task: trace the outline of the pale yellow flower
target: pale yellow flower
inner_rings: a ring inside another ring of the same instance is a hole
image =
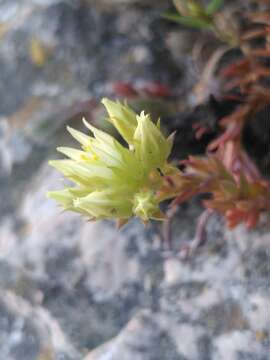
[[[137,216],[145,222],[152,218],[160,220],[164,218],[159,208],[159,201],[157,195],[164,181],[163,177],[164,173],[178,171],[167,162],[172,146],[172,138],[165,138],[161,132],[159,125],[154,124],[149,116],[142,113],[138,116],[126,105],[104,99],[103,101],[109,114],[109,120],[116,128],[129,145],[129,148],[125,147],[112,136],[94,127],[83,119],[84,124],[91,131],[92,137],[69,127],[68,131],[81,145],[81,150],[67,147],[59,147],[57,150],[67,156],[69,159],[50,161],[50,164],[63,173],[65,177],[74,183],[74,187],[67,187],[63,190],[49,192],[48,196],[56,200],[66,209],[81,213],[92,219],[118,219],[121,224],[133,216]]]

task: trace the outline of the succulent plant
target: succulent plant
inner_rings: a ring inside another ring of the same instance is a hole
[[[66,155],[69,159],[49,161],[51,165],[64,174],[64,176],[73,182],[76,186],[68,186],[62,190],[49,192],[48,196],[56,200],[67,210],[71,210],[85,215],[92,219],[117,219],[121,225],[134,215],[145,221],[152,219],[162,220],[164,215],[159,208],[158,192],[162,186],[166,175],[177,173],[178,169],[167,163],[173,144],[173,136],[165,137],[160,130],[160,123],[154,124],[150,116],[142,112],[139,116],[126,104],[102,99],[109,115],[108,119],[127,143],[128,147],[124,146],[112,136],[94,127],[84,119],[84,124],[93,135],[88,135],[72,128],[68,127],[68,131],[81,145],[81,150],[67,147],[59,147],[58,151]]]

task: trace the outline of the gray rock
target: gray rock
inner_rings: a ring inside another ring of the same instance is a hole
[[[177,30],[159,18],[168,5],[159,0],[156,8],[151,2],[133,1],[107,1],[73,1],[55,0],[5,1],[0,2],[0,24],[4,25],[0,45],[0,97],[1,128],[0,141],[1,158],[0,195],[0,360],[80,360],[128,359],[141,360],[191,360],[250,359],[263,360],[269,358],[270,342],[269,279],[270,267],[269,231],[265,228],[249,233],[241,227],[232,232],[226,231],[219,218],[212,218],[207,228],[208,241],[192,258],[183,261],[178,257],[177,249],[194,236],[195,220],[202,210],[196,201],[181,208],[173,223],[173,244],[175,251],[169,254],[161,252],[159,226],[152,224],[146,229],[135,219],[118,233],[111,222],[90,223],[74,214],[61,212],[54,202],[46,199],[46,191],[62,186],[61,176],[47,166],[47,158],[55,158],[55,145],[71,143],[65,134],[64,125],[69,122],[79,128],[78,121],[83,113],[90,119],[95,105],[93,99],[110,93],[110,84],[117,79],[137,83],[147,80],[157,80],[177,87],[181,84],[182,91],[192,83],[180,83],[182,73],[189,63],[190,38],[182,37],[180,46],[174,47],[178,39]],[[178,61],[181,51],[186,53]]]
[[[167,354],[173,359],[214,359],[224,358],[228,347],[232,358],[251,356],[259,359],[267,354],[270,345],[269,336],[270,313],[268,309],[269,283],[264,271],[257,269],[252,273],[245,271],[251,260],[255,261],[257,252],[264,254],[259,265],[268,264],[268,229],[250,233],[241,228],[233,232],[226,232],[224,237],[220,237],[221,223],[213,217],[208,226],[208,242],[192,257],[185,261],[173,255],[163,257],[157,239],[156,229],[152,226],[146,229],[136,221],[132,221],[119,233],[110,222],[89,223],[72,213],[61,213],[53,201],[44,201],[46,191],[56,186],[59,175],[45,164],[29,186],[29,190],[24,193],[23,201],[17,209],[17,226],[12,218],[6,217],[2,222],[0,237],[2,260],[0,280],[1,287],[23,297],[34,306],[42,307],[58,322],[73,346],[82,354],[105,343],[89,354],[90,359],[102,359],[103,354],[113,359],[118,358],[120,353],[128,359],[133,353],[134,359],[157,359],[156,348],[162,359]],[[186,223],[185,229],[182,219],[199,210],[184,209],[180,210],[180,219],[175,221],[174,226],[183,230],[182,239],[192,238],[192,222]],[[125,325],[129,322],[138,324],[138,330],[130,332],[131,325]],[[179,242],[182,235],[176,231]],[[112,348],[117,350],[111,356]]]
[[[99,360],[106,359],[115,360],[120,358],[124,360],[134,359],[135,360],[161,360],[165,358],[172,360],[185,360],[185,358],[179,355],[174,344],[168,334],[163,330],[158,321],[156,321],[156,315],[146,310],[142,310],[131,320],[118,336],[97,350],[94,351],[87,356],[84,360]]]
[[[58,323],[51,316],[46,310],[38,307],[33,307],[21,298],[16,296],[10,292],[1,291],[0,312],[0,341],[1,347],[0,360],[9,360],[20,359],[25,360],[48,359],[57,359],[78,360],[79,357],[74,348],[72,348]]]

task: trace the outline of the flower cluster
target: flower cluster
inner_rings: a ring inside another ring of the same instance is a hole
[[[112,136],[96,128],[83,119],[84,125],[91,131],[92,136],[68,127],[68,131],[81,145],[81,150],[68,147],[61,147],[56,149],[70,159],[49,161],[51,165],[64,174],[65,177],[72,181],[75,185],[66,187],[62,190],[49,192],[48,196],[56,200],[67,210],[71,210],[86,215],[92,219],[117,219],[120,225],[124,224],[131,216],[137,216],[145,222],[151,219],[163,220],[164,216],[159,207],[160,200],[158,194],[163,184],[166,175],[177,173],[178,169],[169,164],[167,160],[173,144],[173,136],[165,138],[161,131],[159,121],[156,125],[152,122],[151,117],[143,112],[138,116],[128,105],[103,99],[103,103],[109,115],[108,119],[114,126],[128,146],[124,146]]]

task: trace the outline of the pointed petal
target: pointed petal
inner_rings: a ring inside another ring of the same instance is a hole
[[[76,149],[68,147],[59,147],[58,146],[57,151],[65,155],[71,159],[76,161],[85,160],[87,159],[87,153],[81,150]],[[88,159],[90,160],[89,156]]]
[[[84,124],[94,135],[96,139],[102,143],[107,143],[111,144],[113,143],[115,139],[110,135],[101,130],[98,129],[89,123],[87,122],[85,118],[82,119],[82,120]]]
[[[85,147],[89,147],[91,144],[92,138],[84,133],[72,128],[72,127],[67,126],[67,129],[68,131],[71,135],[74,138]]]
[[[108,120],[112,123],[119,133],[128,144],[131,145],[133,144],[133,138],[135,130],[137,126],[136,113],[125,103],[124,105],[119,102],[114,102],[108,99],[104,98],[102,102],[106,109],[109,115],[109,119]]]
[[[72,208],[73,206],[73,197],[70,193],[68,189],[63,189],[65,190],[51,191],[47,192],[46,196],[51,199],[53,199],[55,200],[62,205],[65,209]]]

